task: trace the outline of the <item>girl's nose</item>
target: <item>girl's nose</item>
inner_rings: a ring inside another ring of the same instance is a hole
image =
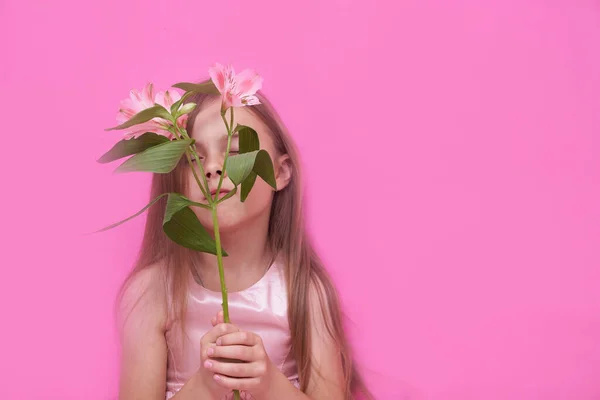
[[[204,167],[206,176],[209,180],[212,176],[213,177],[222,175],[222,164],[223,160],[222,157],[208,157],[206,161]]]
[[[211,177],[212,176],[218,176],[222,175],[222,171],[219,169],[206,169],[205,174],[206,172],[206,176],[209,180]]]

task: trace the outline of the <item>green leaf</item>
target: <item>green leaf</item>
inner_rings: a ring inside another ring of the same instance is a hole
[[[258,151],[253,151],[245,153],[229,156],[227,159],[226,169],[227,175],[233,182],[236,186],[242,183],[248,176],[253,170],[257,154],[260,152]]]
[[[275,190],[277,189],[276,182],[274,174],[274,170],[272,161],[268,152],[264,150],[260,150],[256,156],[256,160],[254,166],[253,171]]]
[[[128,139],[124,139],[118,142],[106,153],[96,162],[103,163],[108,163],[130,155],[139,153],[149,148],[169,141],[168,137],[151,132],[147,132],[136,138]]]
[[[248,196],[256,180],[257,176],[257,175],[253,170],[243,182],[242,181],[241,188],[241,202],[244,202]]]
[[[179,194],[175,193],[169,193],[163,221],[169,221],[172,217],[172,216],[178,212],[182,209],[190,205],[192,201]]]
[[[215,241],[201,224],[196,215],[188,206],[187,205],[175,212],[165,212],[165,217],[163,221],[163,229],[165,233],[171,240],[180,245],[187,248],[216,255],[217,254]],[[173,210],[180,206],[179,200],[175,200],[172,204]],[[228,255],[223,249],[223,257]]]
[[[227,160],[226,171],[229,177],[236,186],[239,185],[247,179],[253,171],[272,187],[276,190],[276,181],[275,181],[273,165],[270,157],[267,151],[263,150],[259,150],[240,154],[229,156]],[[248,193],[252,186],[253,185],[246,185]],[[244,193],[242,191],[242,198]]]
[[[238,132],[239,138],[239,154],[255,151],[260,149],[260,144],[257,132],[253,128],[246,126],[238,124],[235,129],[235,132]]]
[[[138,212],[131,216],[123,220],[113,224],[94,232],[95,233],[106,231],[116,227],[138,216],[144,212],[147,209],[157,202],[160,198],[161,198],[168,194],[166,193],[160,195],[154,199],[142,209]]]
[[[217,88],[211,80],[208,80],[200,83],[196,83],[182,82],[173,85],[173,87],[181,89],[187,92],[199,93],[212,94],[220,94]]]
[[[257,156],[258,157],[260,146],[260,144],[257,132],[252,128],[244,125],[238,124],[233,132],[238,132],[239,138],[239,153],[242,154],[253,152],[257,152]],[[256,181],[257,175],[255,171],[256,165],[256,157],[252,169],[252,170],[241,183],[241,202],[244,202],[247,198]]]
[[[157,173],[169,173],[176,167],[181,157],[189,146],[194,143],[194,139],[185,139],[181,140],[170,141],[150,148],[130,158],[118,167],[116,172],[120,173],[136,171],[152,172]]]
[[[172,118],[171,114],[161,105],[155,105],[155,106],[145,109],[136,114],[130,119],[124,123],[118,126],[106,129],[106,131],[115,130],[119,130],[128,128],[132,126],[146,122],[156,117],[160,117],[170,121]]]
[[[208,205],[203,204],[195,202],[178,193],[169,193],[169,195],[165,211],[165,215],[164,219],[169,220],[176,213],[185,207],[192,205],[199,206],[205,208],[209,208]]]

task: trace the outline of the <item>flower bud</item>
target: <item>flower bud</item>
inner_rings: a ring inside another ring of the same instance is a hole
[[[184,105],[183,105],[177,113],[178,117],[179,116],[190,113],[190,112],[194,110],[196,106],[196,103],[188,103]]]

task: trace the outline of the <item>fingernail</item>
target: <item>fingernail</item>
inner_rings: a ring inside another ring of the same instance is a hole
[[[221,342],[221,338],[218,338],[216,342],[217,345],[221,345],[222,341]]]
[[[215,380],[218,381],[222,378],[220,376],[215,374],[214,377]]]
[[[207,368],[211,368],[212,366],[212,362],[211,362],[207,360],[204,364],[205,367]]]
[[[213,349],[212,347],[208,349],[207,352],[207,353],[209,356],[214,354],[214,350],[215,352],[214,347]]]

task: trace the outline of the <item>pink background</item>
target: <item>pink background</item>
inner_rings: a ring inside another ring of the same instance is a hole
[[[0,1],[2,148],[2,263],[0,285],[0,398],[103,400],[116,398],[118,367],[111,306],[117,286],[134,259],[141,236],[143,217],[102,235],[83,235],[135,212],[148,201],[148,174],[111,175],[117,164],[101,165],[94,161],[120,137],[102,130],[113,125],[119,100],[150,79],[163,88],[180,80],[200,80],[214,61],[231,62],[237,68],[255,67],[265,78],[264,89],[276,105],[299,143],[306,167],[310,228],[342,294],[358,358],[378,399],[492,400],[497,399],[600,399],[600,112],[600,4],[597,0],[561,1],[518,0],[406,1],[147,1]]]

